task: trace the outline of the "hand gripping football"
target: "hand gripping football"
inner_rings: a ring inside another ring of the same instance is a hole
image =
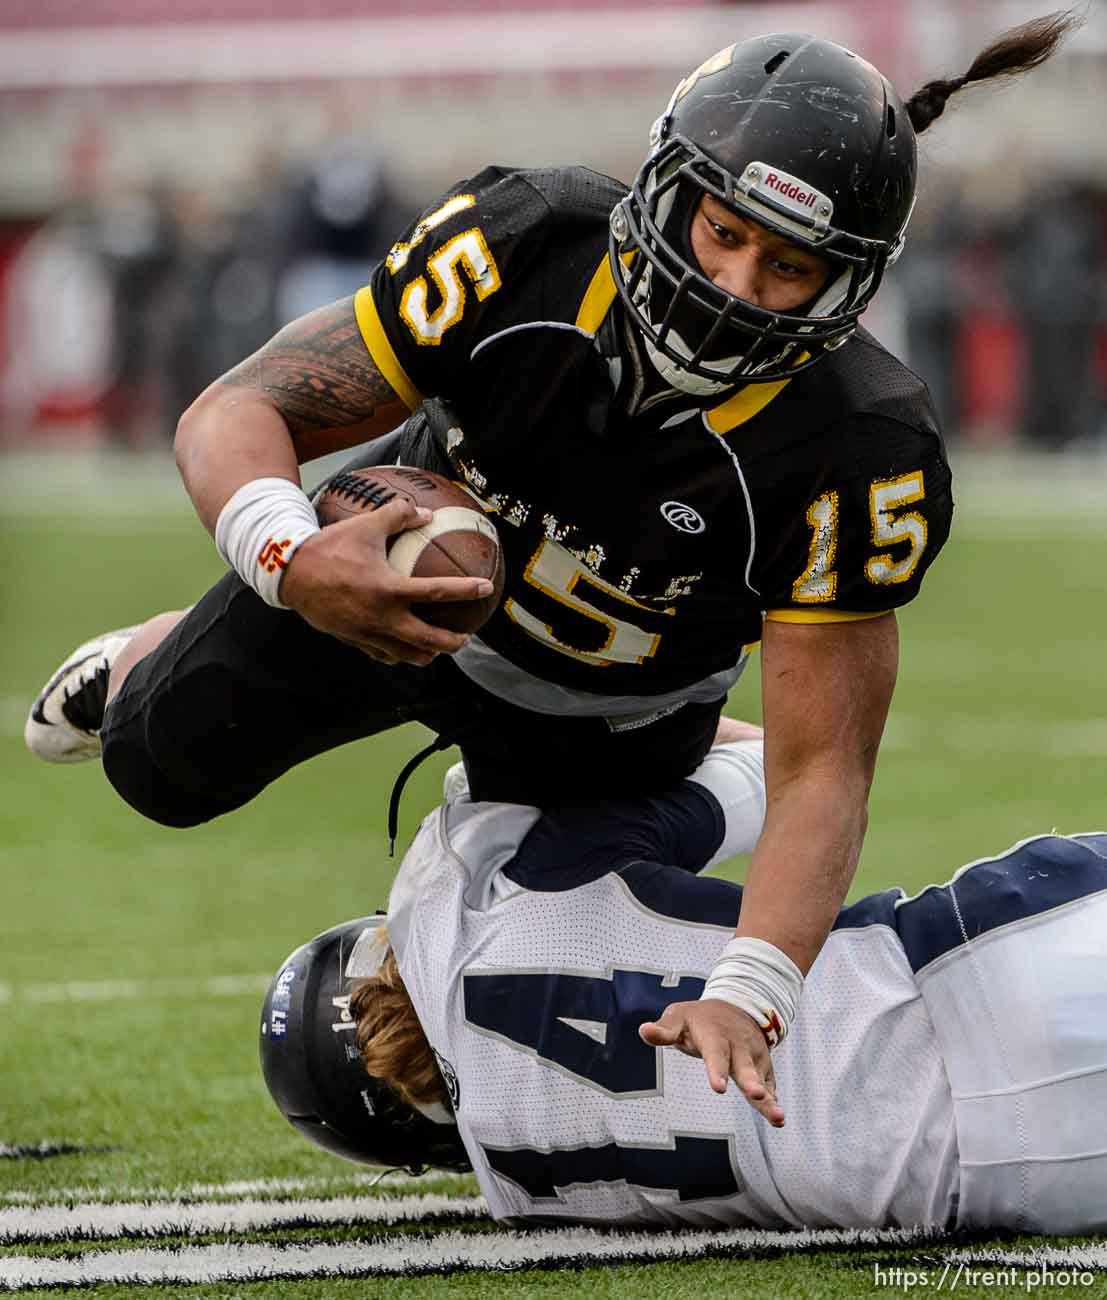
[[[498,606],[503,592],[504,572],[502,554],[495,526],[473,498],[460,487],[432,471],[408,467],[388,466],[342,471],[327,482],[314,500],[317,516],[323,527],[380,507],[400,496],[433,512],[432,519],[426,524],[391,537],[387,552],[390,565],[401,575],[416,577],[488,577],[495,585],[490,597],[465,601],[415,603],[411,611],[428,623],[454,631],[471,633],[482,627]]]

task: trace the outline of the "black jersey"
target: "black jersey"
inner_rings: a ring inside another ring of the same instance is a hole
[[[463,482],[497,515],[508,572],[503,605],[479,635],[486,644],[525,671],[563,686],[605,694],[660,695],[728,670],[761,634],[762,617],[801,622],[840,621],[877,615],[911,600],[948,533],[952,509],[949,470],[925,385],[863,331],[817,366],[783,382],[750,385],[712,406],[678,393],[629,418],[616,403],[612,367],[596,337],[621,311],[607,256],[607,217],[625,187],[585,169],[530,171],[490,168],[447,194],[398,242],[354,300],[363,335],[377,366],[413,410],[423,406],[424,460]]]

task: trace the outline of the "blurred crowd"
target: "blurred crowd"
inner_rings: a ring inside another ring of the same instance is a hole
[[[77,432],[128,447],[144,447],[171,440],[178,415],[206,385],[254,351],[286,323],[317,306],[355,292],[416,211],[397,198],[376,152],[357,139],[340,139],[308,166],[287,170],[263,161],[250,203],[227,207],[212,197],[161,186],[78,198],[19,242],[0,275],[5,305],[0,368],[0,441],[19,439],[38,427],[45,436]]]
[[[990,173],[940,185],[924,195],[909,231],[905,252],[889,278],[902,321],[902,355],[928,383],[943,424],[952,437],[1054,450],[1090,442],[1107,446],[1107,190],[1083,180],[1049,177],[1016,196],[994,193]]]
[[[0,443],[77,434],[128,447],[149,447],[170,441],[178,415],[209,382],[251,353],[284,324],[320,304],[356,291],[427,196],[399,197],[374,149],[359,139],[341,139],[303,168],[263,165],[251,202],[226,210],[211,199],[163,188],[85,197],[22,235],[0,266]],[[921,200],[903,253],[866,324],[926,379],[951,439],[1048,449],[1107,443],[1107,189],[1055,176],[1008,202],[978,177],[934,184]]]

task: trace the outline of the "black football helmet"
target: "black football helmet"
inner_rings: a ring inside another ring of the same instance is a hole
[[[774,34],[742,42],[719,52],[681,82],[651,132],[651,150],[628,195],[611,213],[610,260],[620,294],[656,368],[674,387],[705,393],[743,382],[775,380],[797,373],[846,341],[901,248],[914,202],[917,166],[915,132],[894,89],[875,67],[843,47],[808,35]],[[707,279],[691,252],[690,221],[704,193],[831,263],[831,278],[814,301],[791,313],[762,309],[730,294]]]
[[[383,913],[335,926],[296,950],[285,960],[271,984],[263,1005],[260,1032],[260,1059],[265,1082],[281,1113],[308,1139],[332,1153],[369,1166],[403,1167],[415,1172],[427,1166],[467,1172],[471,1167],[453,1117],[443,1108],[414,1109],[383,1082],[368,1075],[355,1043],[356,1027],[348,1009],[351,992],[359,981],[377,971],[387,952]]]

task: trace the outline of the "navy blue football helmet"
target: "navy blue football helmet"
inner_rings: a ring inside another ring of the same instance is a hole
[[[457,1128],[445,1115],[419,1110],[403,1101],[392,1088],[367,1073],[355,1042],[356,1027],[348,1009],[352,991],[361,980],[377,971],[387,951],[384,914],[378,914],[335,926],[297,949],[283,962],[265,997],[260,1028],[260,1058],[266,1083],[278,1108],[294,1127],[312,1142],[346,1159],[373,1166],[403,1167],[415,1172],[427,1166],[455,1171],[472,1169]]]
[[[774,34],[739,43],[716,54],[681,82],[651,132],[651,150],[628,195],[611,213],[610,260],[620,294],[655,366],[674,386],[701,393],[744,382],[774,380],[797,373],[846,341],[902,246],[915,195],[917,162],[915,132],[895,89],[874,66],[840,46],[805,34]],[[691,250],[690,224],[704,194],[829,261],[832,273],[816,300],[791,313],[763,309],[730,294],[706,278]]]

